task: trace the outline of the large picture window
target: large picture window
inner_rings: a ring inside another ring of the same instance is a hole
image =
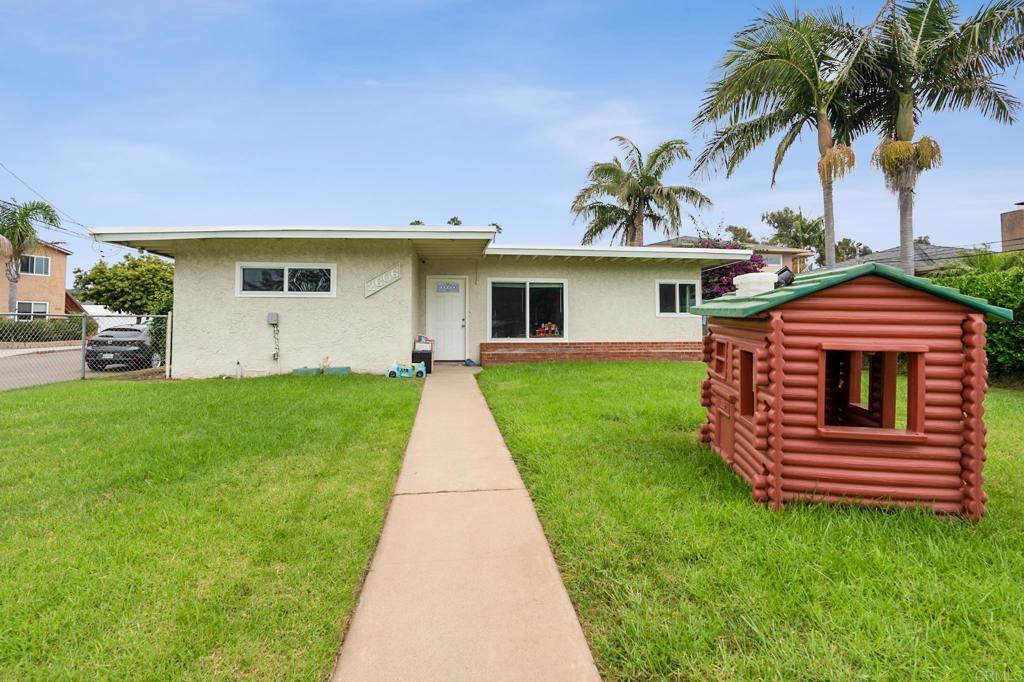
[[[243,263],[238,265],[237,284],[237,295],[245,296],[333,296],[335,292],[335,266],[326,264],[283,264]]]
[[[20,274],[47,276],[50,274],[50,258],[45,256],[26,255],[21,257],[20,262]]]
[[[697,283],[691,281],[659,280],[656,287],[657,299],[657,313],[659,316],[690,315],[689,310],[700,302]]]
[[[565,282],[545,280],[490,281],[490,338],[495,339],[557,340],[566,338],[565,321]]]

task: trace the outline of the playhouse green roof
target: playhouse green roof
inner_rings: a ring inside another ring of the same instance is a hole
[[[790,285],[751,296],[738,297],[733,292],[690,308],[690,312],[710,317],[745,318],[767,311],[781,305],[865,275],[874,274],[904,285],[968,307],[1002,320],[1013,321],[1013,314],[1011,310],[989,304],[985,299],[965,295],[955,288],[938,285],[925,278],[908,275],[894,267],[877,263],[865,263],[857,265],[834,269],[816,270],[797,275]]]

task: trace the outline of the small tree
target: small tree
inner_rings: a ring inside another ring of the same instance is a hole
[[[74,269],[74,285],[85,299],[118,312],[138,315],[161,314],[156,311],[169,307],[173,291],[173,264],[154,255],[134,256],[127,253],[122,260],[112,266],[101,260],[88,270]]]
[[[454,216],[448,219],[447,224],[453,226],[459,226],[463,224],[461,220],[458,216]]]
[[[756,239],[751,231],[745,227],[734,225],[730,225],[724,229],[731,236],[732,241],[743,244],[747,244],[756,243]]]
[[[409,225],[414,226],[419,226],[424,225],[424,221],[417,219],[413,219],[409,224]]]
[[[872,253],[872,249],[866,245],[849,238],[843,238],[836,244],[837,261],[841,262],[868,255]]]
[[[767,212],[762,215],[762,220],[773,229],[773,233],[767,240],[768,244],[804,249],[812,251],[816,254],[816,263],[820,266],[825,264],[824,251],[824,234],[822,218],[810,218],[804,215],[801,210],[793,211],[789,206],[779,210]]]

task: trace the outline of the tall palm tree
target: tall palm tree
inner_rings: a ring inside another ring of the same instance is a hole
[[[12,201],[12,203],[0,203],[0,237],[5,243],[0,243],[0,258],[6,260],[5,273],[9,283],[8,292],[8,311],[13,314],[17,312],[17,287],[20,277],[20,267],[21,257],[34,247],[38,239],[33,221],[39,221],[56,227],[60,226],[60,219],[54,208],[43,201],[32,201],[20,205]]]
[[[838,11],[815,13],[788,12],[780,7],[763,13],[749,26],[736,34],[720,65],[722,76],[709,87],[694,122],[695,129],[715,128],[711,138],[695,164],[694,173],[724,168],[728,177],[751,152],[777,135],[781,135],[774,157],[771,180],[773,187],[780,167],[791,146],[806,129],[815,129],[819,155],[817,168],[823,194],[824,212],[824,252],[826,265],[835,264],[835,224],[833,200],[833,184],[853,168],[855,161],[848,122],[853,108],[850,96],[861,74],[860,65],[867,51],[868,31],[862,31],[846,22]]]
[[[623,135],[611,138],[623,151],[625,165],[617,156],[607,162],[595,163],[588,172],[588,184],[579,191],[571,206],[572,213],[589,221],[581,243],[590,244],[610,231],[612,241],[617,240],[623,245],[640,246],[644,245],[644,231],[646,222],[669,237],[678,235],[681,219],[681,203],[687,203],[700,210],[710,208],[712,203],[710,199],[694,187],[663,184],[664,175],[677,161],[690,159],[689,148],[685,140],[675,139],[666,141],[657,146],[645,157],[636,145]],[[602,201],[603,197],[613,201]]]
[[[914,273],[913,222],[914,195],[919,174],[942,163],[941,149],[936,141],[924,135],[914,142],[915,129],[924,111],[973,109],[1001,123],[1012,124],[1021,103],[995,80],[1006,69],[1024,60],[1024,0],[994,0],[960,24],[957,4],[950,0],[911,0],[899,3],[889,0],[885,4],[886,13],[872,42],[869,59],[872,65],[859,97],[860,105],[854,127],[879,129],[884,139],[873,154],[873,164],[883,171],[888,189],[897,195],[900,220],[900,266],[906,273]]]

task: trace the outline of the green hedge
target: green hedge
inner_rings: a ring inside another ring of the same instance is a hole
[[[16,320],[9,317],[0,317],[0,342],[14,342],[18,343],[72,341],[81,339],[81,316],[75,315],[61,318],[36,318],[29,320]],[[98,323],[89,317],[86,327],[87,335],[93,335],[98,329]]]
[[[1024,267],[1015,267],[1006,270],[970,273],[934,278],[936,283],[957,288],[963,293],[986,299],[992,304],[1011,309],[1016,319],[1012,322],[988,320],[987,347],[990,375],[999,378],[1015,378],[1024,377]]]

